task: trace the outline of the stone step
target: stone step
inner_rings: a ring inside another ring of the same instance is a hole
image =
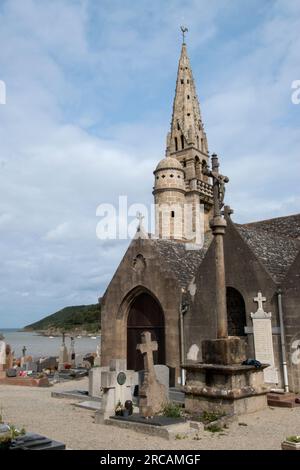
[[[268,404],[269,406],[278,407],[282,407],[291,408],[295,407],[300,406],[300,403],[296,403],[295,399],[300,397],[293,393],[280,394],[272,393],[268,393],[267,398]]]

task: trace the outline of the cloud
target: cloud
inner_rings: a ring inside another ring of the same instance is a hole
[[[1,294],[0,327],[23,325],[66,305],[92,303],[103,293],[128,245],[128,240],[99,240],[96,236],[96,208],[101,203],[118,204],[118,195],[127,195],[129,203],[152,203],[153,169],[164,154],[165,139],[170,119],[180,45],[179,24],[185,23],[189,26],[188,47],[199,95],[210,148],[220,154],[222,171],[230,177],[226,198],[235,210],[235,221],[245,221],[299,212],[299,106],[291,105],[291,81],[300,78],[298,63],[300,17],[299,2],[287,1],[267,2],[253,1],[242,5],[240,1],[191,1],[175,0],[171,2],[123,1],[54,0],[48,3],[35,0],[12,0],[2,2],[0,8],[1,31],[0,77],[7,85],[7,105],[0,105],[0,278]]]

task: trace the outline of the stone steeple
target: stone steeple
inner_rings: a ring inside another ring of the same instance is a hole
[[[171,128],[167,138],[166,158],[161,161],[154,172],[155,178],[154,191],[153,191],[156,207],[156,234],[160,237],[164,237],[164,225],[167,233],[171,226],[171,238],[176,239],[189,240],[184,234],[187,221],[185,208],[190,207],[192,215],[192,230],[196,230],[199,204],[204,208],[204,231],[210,230],[209,222],[213,214],[213,190],[210,177],[208,176],[209,156],[207,140],[203,124],[193,76],[185,42],[183,41],[177,75],[176,90],[173,105]],[[182,32],[186,32],[186,28],[182,28]],[[164,216],[162,221],[162,211]]]
[[[167,152],[167,156],[179,152],[190,147],[194,147],[202,152],[206,155],[208,154],[208,148],[206,135],[203,126],[198,98],[196,93],[196,89],[189,59],[187,52],[187,47],[183,42],[178,68],[175,96],[173,106],[173,111],[171,125],[171,130],[168,135]]]

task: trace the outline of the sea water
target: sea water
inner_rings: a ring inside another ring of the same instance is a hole
[[[50,338],[46,336],[42,336],[34,332],[27,332],[16,329],[0,329],[0,333],[2,333],[5,338],[5,342],[11,345],[14,352],[15,357],[20,357],[22,354],[22,350],[25,345],[26,349],[26,355],[30,355],[34,357],[49,356],[58,356],[60,347],[63,339],[59,337]],[[76,354],[83,354],[96,352],[97,345],[100,341],[100,336],[95,337],[81,337],[79,338],[75,337],[75,350]],[[66,345],[69,349],[70,343],[70,338],[66,336]]]

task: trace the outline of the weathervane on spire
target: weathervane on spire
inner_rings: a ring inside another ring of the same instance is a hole
[[[188,28],[184,26],[181,26],[180,28],[182,32],[183,44],[185,43],[185,33],[188,32]]]

